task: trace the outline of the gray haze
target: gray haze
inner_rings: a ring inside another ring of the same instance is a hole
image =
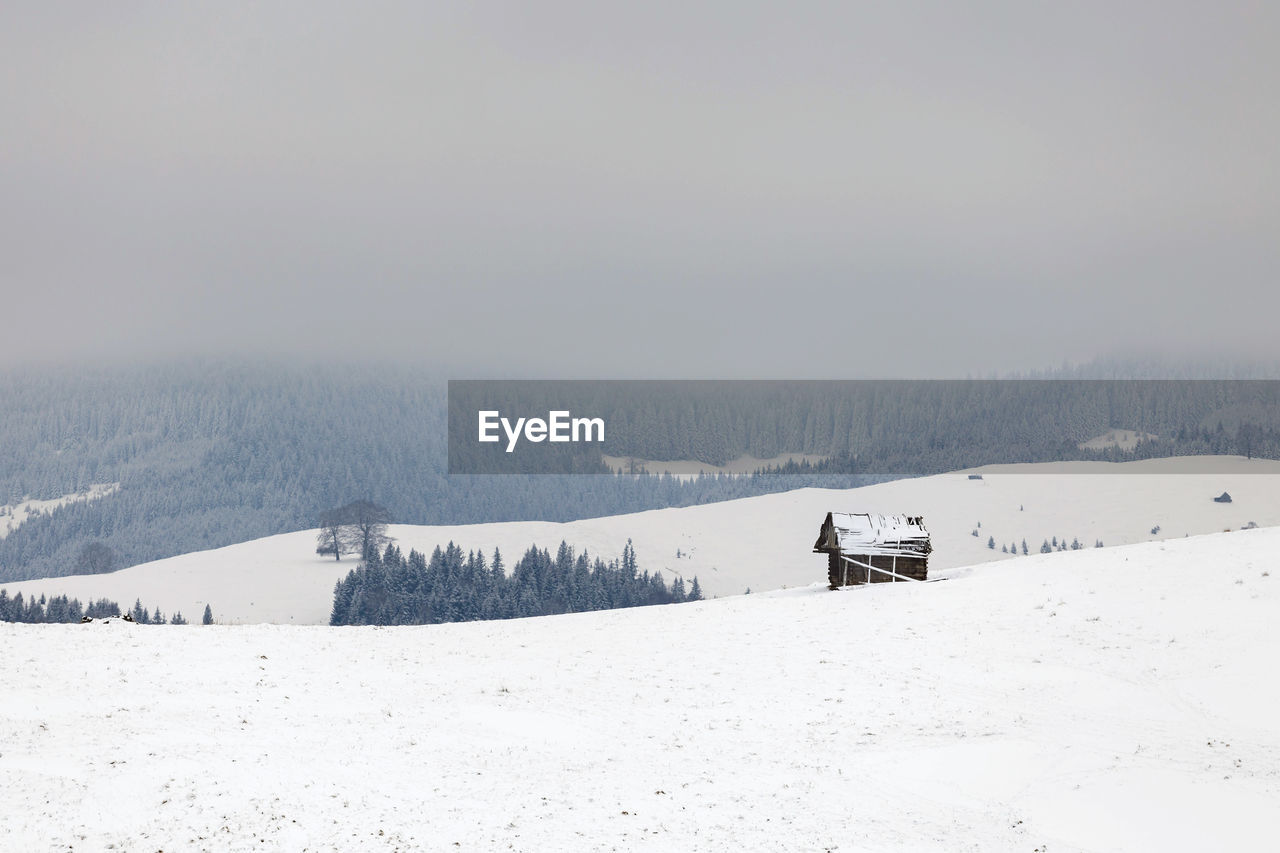
[[[777,377],[952,375],[1045,366],[1119,350],[1279,357],[1280,186],[1276,156],[1280,117],[1280,13],[1269,3],[942,3],[549,3],[212,3],[4,4],[0,32],[0,360],[235,353],[411,358],[467,375]]]

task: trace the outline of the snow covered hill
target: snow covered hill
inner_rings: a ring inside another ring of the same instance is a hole
[[[522,522],[433,527],[398,525],[391,528],[402,548],[429,551],[452,540],[466,549],[501,549],[509,566],[533,543],[554,551],[560,540],[608,559],[619,555],[628,537],[633,539],[642,568],[690,578],[697,575],[709,596],[806,585],[825,577],[825,556],[809,553],[823,517],[830,510],[922,514],[934,540],[934,570],[1005,558],[999,547],[1026,540],[1033,553],[1053,536],[1090,547],[1099,539],[1109,546],[1238,528],[1251,523],[1280,526],[1280,463],[1258,460],[1203,458],[1194,460],[1158,460],[1120,465],[1077,463],[991,467],[976,481],[963,473],[908,480],[843,491],[809,489],[694,507],[668,509],[566,523]],[[302,531],[157,561],[106,575],[66,577],[5,584],[11,595],[67,594],[83,601],[105,597],[127,604],[139,596],[150,607],[198,618],[207,601],[220,622],[326,623],[331,609],[333,584],[355,565],[349,558],[339,562],[316,556],[314,532]],[[1227,489],[1235,501],[1218,505],[1210,499]],[[1199,466],[1213,474],[1161,473]],[[990,536],[996,540],[996,550],[986,547]]]
[[[682,605],[511,621],[386,629],[273,626],[1,625],[0,802],[6,848],[26,850],[376,850],[447,849],[581,850],[1176,851],[1268,849],[1280,824],[1280,684],[1273,674],[1280,647],[1280,529],[1266,529],[1042,556],[954,571],[938,583],[879,585],[832,592],[817,586]]]

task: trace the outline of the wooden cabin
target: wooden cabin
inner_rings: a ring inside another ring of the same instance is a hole
[[[927,580],[928,556],[932,550],[931,541],[920,516],[828,512],[812,551],[828,554],[829,582],[831,590],[853,584],[917,580]]]

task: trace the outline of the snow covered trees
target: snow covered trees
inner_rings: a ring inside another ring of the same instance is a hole
[[[10,599],[6,590],[0,588],[0,622],[47,623],[76,623],[88,619],[120,617],[123,611],[117,603],[104,598],[89,602],[87,606],[83,606],[79,600],[62,595],[49,598],[44,596],[25,598],[21,592]],[[129,613],[132,620],[144,624],[166,624],[157,607],[153,617],[138,599]],[[178,613],[167,624],[186,624]],[[134,618],[136,612],[141,618]]]
[[[660,573],[639,570],[634,551],[629,541],[620,560],[592,561],[563,542],[554,557],[548,551],[531,548],[515,565],[509,577],[503,570],[501,554],[495,551],[490,564],[479,552],[466,552],[452,543],[427,557],[414,550],[406,557],[392,544],[381,555],[371,550],[362,564],[335,585],[330,625],[392,624],[424,624],[491,619],[503,619],[700,600],[704,597],[696,576],[687,590],[681,577],[668,587]]]
[[[701,601],[704,597],[697,577],[695,576],[692,581],[687,598],[688,601]]]

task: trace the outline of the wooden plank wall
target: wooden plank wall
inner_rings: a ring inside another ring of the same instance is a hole
[[[927,579],[927,557],[909,557],[897,556],[895,565],[895,558],[891,556],[850,554],[852,558],[876,567],[894,571],[900,575],[923,581]],[[844,585],[847,570],[848,583],[852,585],[866,582],[867,572],[865,568],[845,563],[837,552],[828,552],[829,564],[829,585],[832,590]],[[890,576],[876,572],[871,572],[871,583],[890,582],[896,580]]]

